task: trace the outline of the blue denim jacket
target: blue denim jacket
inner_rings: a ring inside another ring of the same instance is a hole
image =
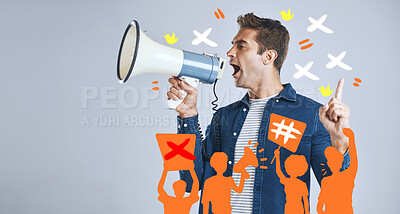
[[[274,157],[274,152],[279,146],[268,139],[269,121],[271,113],[273,113],[304,122],[307,126],[297,150],[295,154],[305,156],[309,167],[306,173],[299,178],[307,184],[307,188],[310,189],[310,166],[312,166],[315,175],[319,183],[324,176],[323,168],[329,172],[325,176],[331,175],[330,171],[327,167],[324,151],[327,147],[331,145],[330,135],[319,120],[319,115],[318,110],[322,105],[313,100],[301,95],[297,94],[290,84],[285,84],[283,90],[276,96],[270,99],[265,106],[258,134],[258,145],[257,150],[264,148],[264,152],[256,154],[258,159],[267,157],[268,161],[260,161],[258,165],[269,167],[266,169],[256,168],[255,174],[253,198],[253,214],[266,213],[270,214],[272,213],[283,214],[286,201],[284,187],[281,183],[276,173],[276,163],[270,164],[270,160]],[[215,113],[211,123],[207,128],[205,139],[201,143],[198,122],[198,115],[183,119],[178,118],[178,133],[183,134],[196,134],[197,137],[194,155],[196,156],[195,165],[195,170],[199,179],[201,190],[205,180],[216,174],[209,161],[204,156],[202,149],[210,156],[215,152],[219,150],[226,153],[228,156],[227,170],[223,176],[231,176],[233,167],[235,146],[239,135],[247,115],[249,106],[249,97],[247,93],[241,100],[221,108]],[[191,191],[192,181],[189,171],[181,171],[180,174],[181,179],[187,182],[187,191]],[[288,156],[294,154],[283,147],[281,149],[281,161],[283,173],[287,176],[284,166],[284,162]],[[350,158],[346,151],[344,158],[342,170],[348,167],[350,162]],[[218,130],[217,124],[219,125],[220,144],[216,143],[216,134]],[[201,200],[199,213],[203,214]],[[216,115],[218,115],[219,122],[215,124]],[[219,144],[221,148],[217,148]]]

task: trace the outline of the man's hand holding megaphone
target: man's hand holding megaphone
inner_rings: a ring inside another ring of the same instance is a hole
[[[183,100],[175,109],[178,113],[180,118],[182,119],[194,116],[198,114],[197,109],[197,95],[198,93],[197,89],[191,86],[182,80],[176,77],[172,77],[168,79],[168,80],[172,86],[171,85],[170,91],[167,92],[168,100],[171,99],[175,100],[175,101],[184,99]],[[186,96],[180,92],[180,90],[184,90],[187,94]]]

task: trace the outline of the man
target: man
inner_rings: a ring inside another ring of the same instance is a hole
[[[196,105],[198,91],[176,78],[168,79],[172,86],[167,94],[169,99],[185,99],[176,109],[178,113],[178,133],[193,133],[197,135],[195,151],[195,170],[200,180],[200,189],[203,188],[204,181],[215,174],[211,167],[207,157],[220,150],[228,155],[228,168],[224,175],[235,177],[235,173],[232,174],[232,167],[241,157],[239,152],[249,140],[258,143],[256,150],[265,149],[262,153],[257,152],[257,159],[264,158],[272,160],[278,145],[268,140],[268,126],[271,113],[273,113],[306,123],[307,127],[303,134],[300,144],[295,154],[305,156],[308,165],[313,167],[314,173],[319,183],[323,177],[322,164],[326,164],[324,153],[325,148],[332,145],[343,154],[348,146],[348,141],[342,130],[349,126],[349,108],[341,102],[342,91],[344,80],[339,81],[335,96],[324,106],[310,99],[296,93],[290,84],[281,85],[280,78],[280,70],[287,54],[289,39],[289,33],[279,21],[257,17],[251,13],[238,17],[239,30],[232,42],[233,46],[227,53],[234,71],[233,75],[236,87],[247,88],[248,92],[241,100],[221,108],[215,113],[211,123],[207,128],[205,140],[201,142],[198,124],[198,115]],[[249,190],[239,195],[231,195],[232,213],[284,213],[285,201],[284,188],[276,174],[276,166],[272,164],[268,165],[269,161],[259,163],[265,165],[268,169],[255,168],[250,174],[249,183],[246,179],[244,190]],[[181,171],[181,178],[188,183],[187,191],[190,191],[191,179],[187,171]],[[307,184],[307,188],[310,189],[310,168],[307,172],[299,178]],[[281,147],[281,157],[284,161],[293,153]],[[344,156],[343,169],[349,165],[349,157],[346,152]],[[187,96],[183,97],[179,91],[181,88],[187,92]],[[200,204],[200,214],[203,208]]]

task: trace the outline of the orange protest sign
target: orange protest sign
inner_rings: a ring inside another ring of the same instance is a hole
[[[269,129],[268,134],[268,139],[277,144],[285,148],[294,153],[296,152],[307,125],[306,123],[289,118],[276,114],[272,113],[270,117]]]
[[[171,169],[176,170],[184,170],[189,169],[193,164],[193,160],[197,159],[194,155],[196,136],[195,134],[171,134],[157,133],[156,137],[164,162],[168,162],[168,165],[171,165]]]

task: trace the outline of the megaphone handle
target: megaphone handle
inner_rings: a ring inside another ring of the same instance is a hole
[[[246,169],[243,169],[242,173],[241,171],[241,176],[243,176],[245,178],[249,178],[250,176]]]
[[[179,78],[184,81],[191,86],[195,88],[197,88],[199,81],[199,79],[192,78],[192,77],[183,76]],[[170,109],[175,110],[179,104],[183,101],[183,99],[175,101],[176,100],[171,99],[169,100],[167,100],[168,105]],[[184,96],[185,98],[187,94],[184,90],[179,90]]]
[[[273,163],[276,157],[274,154],[273,160],[272,158],[271,165]],[[279,149],[283,146],[279,146],[278,150],[281,150]]]

